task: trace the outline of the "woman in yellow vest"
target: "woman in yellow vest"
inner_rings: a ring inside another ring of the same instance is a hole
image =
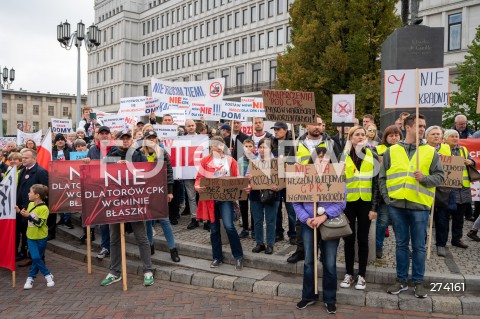
[[[452,191],[455,195],[456,210],[449,204],[448,208],[443,210],[443,214],[439,214],[440,221],[438,220],[437,224],[440,228],[436,227],[436,231],[442,234],[440,239],[437,238],[437,247],[445,247],[448,237],[448,217],[451,216],[452,224],[452,235],[451,244],[454,246],[465,249],[469,246],[462,242],[464,219],[465,213],[472,201],[470,186],[466,164],[475,168],[475,163],[471,158],[468,151],[465,147],[459,145],[459,133],[455,130],[451,129],[444,132],[444,141],[450,148],[450,154],[443,154],[445,155],[460,156],[464,158],[465,166],[463,170],[463,175],[462,188],[458,189],[458,188]]]
[[[378,209],[378,213],[376,223],[376,258],[381,259],[383,256],[383,250],[384,240],[388,231],[388,225],[390,224],[390,220],[388,216],[388,210],[386,205],[381,195]],[[397,143],[402,137],[402,132],[396,125],[392,125],[387,127],[384,131],[382,139],[382,144],[375,147],[375,150],[378,156],[382,156],[385,151],[391,146]]]
[[[367,141],[365,128],[359,126],[355,126],[349,130],[348,141],[345,148],[345,173],[347,192],[347,201],[345,213],[349,220],[353,234],[344,238],[345,244],[344,246],[345,250],[346,274],[344,279],[340,286],[343,288],[349,288],[354,282],[355,239],[358,239],[358,248],[359,270],[356,283],[355,288],[359,290],[364,290],[366,286],[365,276],[368,257],[368,237],[371,220],[376,218],[379,199],[378,178],[376,173],[378,170],[378,156],[370,149],[365,147]]]

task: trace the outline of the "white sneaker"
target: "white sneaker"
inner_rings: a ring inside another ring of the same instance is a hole
[[[344,278],[344,279],[340,285],[341,288],[348,288],[353,284],[354,280],[352,275],[346,274]]]
[[[355,286],[355,289],[360,290],[364,290],[366,287],[366,282],[364,278],[362,276],[358,275],[357,280],[357,282]]]
[[[100,252],[97,256],[98,259],[103,259],[108,256],[110,255],[110,253],[108,249],[106,248],[102,248]]]
[[[50,275],[46,275],[45,278],[47,282],[47,287],[53,287],[55,284],[53,280],[54,278],[52,274],[48,274]]]
[[[33,284],[34,280],[32,277],[28,277],[26,280],[25,285],[24,283],[24,287],[25,291],[27,289],[31,289],[33,288]]]

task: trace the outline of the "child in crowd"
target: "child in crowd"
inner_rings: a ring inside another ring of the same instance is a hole
[[[27,237],[28,247],[32,261],[32,265],[30,269],[29,274],[24,286],[24,289],[32,289],[34,280],[39,270],[44,275],[47,282],[47,287],[53,287],[55,284],[53,280],[53,276],[47,268],[43,260],[47,242],[48,232],[47,220],[49,213],[48,206],[44,203],[48,195],[48,187],[40,184],[35,184],[31,186],[28,196],[30,202],[26,210],[16,207],[16,211],[28,219]]]

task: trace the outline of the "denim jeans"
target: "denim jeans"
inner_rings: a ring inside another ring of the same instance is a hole
[[[281,194],[282,202],[280,202],[278,206],[276,225],[276,236],[283,237],[283,233],[284,231],[283,226],[282,201],[285,205],[286,211],[287,211],[288,223],[288,229],[287,234],[289,238],[296,238],[296,230],[295,226],[296,220],[296,216],[295,212],[293,208],[293,204],[285,201],[286,199],[286,189],[282,189],[280,192]]]
[[[32,260],[32,265],[29,271],[29,277],[35,278],[39,270],[44,276],[51,274],[50,273],[45,264],[43,259],[45,252],[46,247],[48,238],[35,240],[27,239],[29,252]]]
[[[106,249],[110,250],[110,229],[109,224],[104,224],[106,225],[100,225],[101,237],[101,248],[106,248]]]
[[[221,240],[220,227],[220,218],[222,219],[227,235],[229,239],[231,251],[235,259],[242,258],[243,256],[243,250],[241,245],[239,236],[233,222],[234,217],[233,202],[225,202],[215,201],[215,221],[210,224],[210,234],[212,246],[213,259],[223,261],[222,244]]]
[[[277,201],[270,205],[263,204],[259,201],[250,201],[251,208],[251,212],[253,216],[254,220],[255,230],[255,239],[257,244],[265,244],[263,230],[264,219],[266,226],[266,244],[273,246],[275,243],[275,231],[277,214],[278,206],[281,202]]]
[[[170,221],[168,218],[163,218],[159,220],[169,249],[172,249],[176,247],[173,231]],[[154,242],[153,237],[153,225],[155,221],[146,221],[146,232],[148,240],[150,245],[153,245]]]
[[[337,280],[336,261],[337,250],[339,243],[339,239],[334,240],[321,241],[320,247],[323,255],[323,278],[322,282],[323,296],[323,301],[326,303],[336,303]],[[301,228],[302,237],[304,244],[305,255],[303,284],[302,295],[302,300],[314,301],[318,300],[317,292],[314,291],[314,236],[313,229],[302,223]],[[320,238],[320,234],[317,234],[317,238]]]
[[[70,220],[71,220],[71,213],[60,213],[60,220],[66,222]]]
[[[383,204],[382,204],[378,207],[378,211],[376,223],[376,249],[383,249],[384,242],[386,230],[390,222],[387,205]]]
[[[412,250],[412,279],[414,282],[419,281],[423,281],[425,272],[426,252],[426,242],[427,228],[429,217],[429,210],[419,210],[403,209],[389,206],[389,216],[392,222],[396,240],[396,266],[397,278],[403,281],[408,281],[408,276],[410,260],[409,255],[409,244],[411,236]]]

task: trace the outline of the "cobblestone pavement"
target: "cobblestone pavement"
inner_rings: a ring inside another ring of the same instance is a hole
[[[431,258],[426,263],[426,271],[441,273],[459,273],[463,275],[480,275],[480,242],[475,242],[469,239],[466,235],[473,225],[473,222],[465,221],[463,235],[463,241],[470,246],[467,250],[450,246],[451,232],[449,235],[449,239],[447,243],[447,258],[437,256],[435,242],[435,228],[433,228]],[[199,244],[210,245],[210,237],[208,231],[204,230],[201,223],[199,228],[187,231],[186,227],[191,220],[189,216],[182,216],[179,220],[179,224],[173,227],[176,240],[192,242]],[[385,238],[384,247],[384,258],[375,260],[371,262],[367,270],[372,267],[395,269],[396,264],[395,257],[395,238],[392,226],[389,226],[390,232],[390,237]],[[289,244],[287,233],[288,227],[284,219],[285,238],[286,240],[276,243],[274,249],[274,254],[287,257],[294,252],[296,247]],[[249,238],[242,239],[242,244],[244,251],[250,251],[255,245],[255,241]],[[337,255],[338,262],[344,263],[345,258],[344,255],[343,240],[341,239]],[[157,238],[163,237],[162,229],[158,223],[155,228]],[[243,229],[237,220],[235,223],[239,232]],[[226,250],[229,251],[228,245],[225,245]]]
[[[28,270],[20,267],[17,272],[17,288],[11,288],[11,272],[5,269],[0,269],[0,319],[35,318],[181,318],[359,318],[386,318],[390,319],[409,318],[480,318],[472,316],[436,314],[408,311],[340,305],[336,315],[328,315],[323,306],[318,303],[303,310],[294,309],[298,299],[280,297],[271,297],[258,294],[199,287],[158,280],[150,287],[142,287],[142,277],[130,275],[128,277],[129,290],[123,293],[121,282],[104,288],[99,285],[107,270],[93,265],[91,276],[87,274],[83,263],[49,252],[47,252],[47,264],[55,277],[55,287],[48,289],[42,276],[37,277],[32,290],[23,290],[23,286]]]

